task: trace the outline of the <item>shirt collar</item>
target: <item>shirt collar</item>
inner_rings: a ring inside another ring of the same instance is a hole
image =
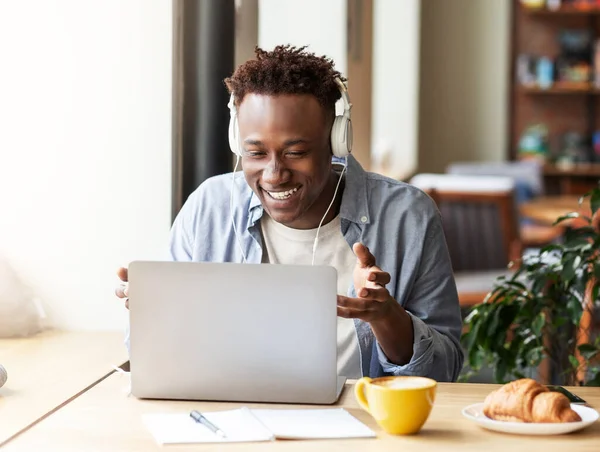
[[[343,196],[340,208],[340,217],[355,223],[362,224],[369,224],[371,220],[368,206],[367,189],[367,173],[356,159],[351,154],[347,159],[347,167],[345,172],[346,178]],[[343,159],[339,159],[334,157],[333,162],[339,161],[343,162]]]
[[[367,192],[367,173],[353,156],[351,155],[347,157],[347,167],[345,173],[345,184],[340,209],[340,218],[342,218],[358,224],[369,224],[371,220],[368,207]],[[248,186],[251,196],[248,208],[249,216],[249,226],[251,226],[262,217],[263,209],[259,199],[252,189]],[[344,163],[344,159],[336,157],[332,157],[332,163]]]

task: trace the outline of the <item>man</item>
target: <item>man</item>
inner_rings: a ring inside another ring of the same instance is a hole
[[[269,52],[257,48],[256,58],[240,66],[225,82],[234,99],[231,146],[241,157],[243,172],[216,176],[206,181],[189,197],[173,224],[170,247],[172,258],[178,261],[201,261],[297,264],[324,264],[334,266],[338,273],[338,373],[350,377],[392,375],[421,375],[444,381],[455,381],[464,362],[459,343],[461,320],[457,294],[439,214],[431,199],[414,187],[379,175],[365,172],[352,156],[347,157],[347,168],[340,174],[334,167],[331,144],[340,137],[331,131],[335,120],[335,103],[343,95],[338,82],[344,80],[329,59],[309,53],[303,48],[279,46]],[[117,289],[117,296],[126,299],[126,290],[125,286]],[[119,269],[120,279],[127,281],[127,269]]]

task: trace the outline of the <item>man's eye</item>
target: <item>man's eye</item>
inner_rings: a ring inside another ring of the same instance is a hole
[[[286,154],[291,157],[301,157],[305,155],[306,155],[306,151],[290,151],[286,153]]]
[[[264,155],[265,155],[265,153],[264,151],[254,150],[247,150],[246,152],[248,156],[253,157],[260,157]]]

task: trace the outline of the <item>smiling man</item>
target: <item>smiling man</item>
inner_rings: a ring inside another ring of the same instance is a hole
[[[318,57],[302,48],[279,46],[272,51],[256,50],[256,58],[240,66],[225,82],[232,95],[230,145],[241,161],[243,172],[217,176],[206,181],[189,197],[173,224],[171,235],[171,255],[174,260],[295,264],[321,264],[334,266],[338,273],[338,373],[348,377],[395,375],[421,375],[444,381],[455,381],[462,367],[463,359],[459,344],[461,320],[455,284],[438,211],[430,198],[414,187],[364,170],[349,153],[351,145],[350,108],[343,78],[328,58]],[[343,96],[346,116],[336,117],[335,104]],[[124,286],[117,289],[117,296],[127,298]],[[119,269],[119,277],[127,281],[127,269]]]

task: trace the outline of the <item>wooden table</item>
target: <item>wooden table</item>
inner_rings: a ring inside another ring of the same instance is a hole
[[[600,447],[600,422],[574,434],[550,437],[531,437],[502,434],[482,429],[463,417],[460,412],[465,406],[482,401],[487,394],[498,386],[479,384],[440,384],[431,415],[420,434],[410,436],[390,436],[383,432],[366,412],[359,408],[354,398],[351,385],[347,385],[338,404],[375,431],[378,438],[338,440],[277,441],[264,443],[175,445],[159,446],[142,424],[141,414],[153,412],[189,412],[192,408],[209,411],[237,408],[242,404],[201,402],[139,400],[126,394],[130,377],[116,372],[70,403],[10,442],[4,450],[9,451],[126,451],[132,452],[160,450],[172,452],[181,451],[332,451],[387,451],[391,452],[432,451],[495,451],[542,450],[546,452],[585,451],[598,451]],[[570,388],[596,409],[600,408],[600,388]],[[271,408],[300,408],[296,406],[267,405]],[[243,404],[253,408],[259,404]]]
[[[519,208],[521,216],[528,218],[538,223],[545,225],[551,225],[560,217],[571,212],[580,212],[586,216],[590,216],[589,199],[585,199],[580,207],[579,202],[580,196],[564,196],[542,196],[521,204]],[[562,225],[566,226],[570,223],[565,221]]]
[[[112,366],[119,366],[127,360],[126,350],[123,343],[124,333],[112,332],[68,332],[48,331],[29,338],[9,339],[0,339],[0,362],[7,370],[8,380],[0,390],[0,447],[12,437],[72,399],[92,385],[113,372]]]

